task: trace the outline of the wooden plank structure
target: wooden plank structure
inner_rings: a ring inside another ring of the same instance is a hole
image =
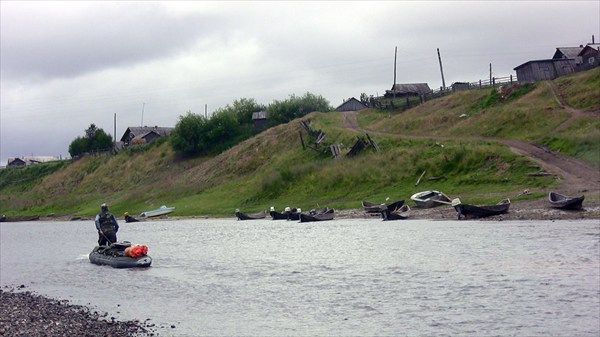
[[[305,146],[305,141],[302,137],[302,133],[300,131],[300,137],[304,148],[304,146],[308,147],[316,151],[319,151],[318,146],[326,141],[326,134],[321,130],[313,130],[309,124],[306,121],[302,120],[304,121],[300,121],[301,126],[307,131],[309,137],[312,141],[312,144],[306,144]]]

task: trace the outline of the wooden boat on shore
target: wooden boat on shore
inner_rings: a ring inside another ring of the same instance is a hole
[[[575,197],[571,196],[568,196],[551,191],[549,194],[548,199],[551,207],[553,208],[569,210],[578,210],[582,209],[582,204],[584,200],[585,196],[583,195]]]
[[[333,220],[335,216],[334,213],[334,209],[328,208],[323,208],[314,210],[312,210],[308,213],[300,213],[300,222],[309,222],[324,221]]]
[[[175,207],[168,207],[164,205],[163,205],[157,209],[143,212],[139,215],[139,218],[146,218],[155,217],[168,214],[173,212],[175,209]]]
[[[266,218],[266,212],[263,210],[259,211],[261,212],[251,213],[244,213],[239,211],[241,210],[237,209],[235,213],[238,220],[255,220],[262,219]]]
[[[126,223],[137,222],[139,222],[139,220],[132,216],[130,216],[128,212],[125,212],[124,215],[124,219]]]
[[[408,219],[410,212],[410,207],[406,204],[402,206],[395,209],[391,210],[388,208],[386,208],[381,211],[382,215],[384,221],[397,220],[403,220]]]
[[[270,214],[273,220],[300,220],[300,217],[301,209],[286,207],[283,212],[279,212],[275,211],[274,207],[271,207],[270,212]]]
[[[5,217],[7,216],[3,215],[0,218],[0,222],[15,222],[28,221],[32,221],[39,220],[40,216],[39,215],[25,216]]]
[[[424,191],[416,193],[411,196],[411,200],[414,202],[417,207],[424,208],[430,208],[442,205],[442,204],[446,204],[451,205],[451,200],[448,196],[443,193],[439,191],[431,190],[427,190],[429,191]]]
[[[397,202],[389,203],[375,203],[366,201],[362,201],[362,206],[365,212],[370,213],[379,213],[385,208],[393,210],[400,207],[404,204],[404,200],[402,199],[400,200],[395,201]]]
[[[456,209],[458,219],[464,216],[465,218],[470,217],[479,218],[486,217],[503,214],[508,212],[510,205],[510,199],[503,199],[498,203],[494,205],[486,205],[478,206],[467,204],[463,204],[458,198],[454,198],[452,202],[452,206]]]

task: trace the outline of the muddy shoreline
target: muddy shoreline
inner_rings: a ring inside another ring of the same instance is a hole
[[[600,219],[600,201],[592,200],[585,202],[582,210],[566,210],[554,209],[549,207],[546,199],[537,199],[539,200],[521,201],[512,203],[508,213],[497,216],[488,217],[474,220],[488,221],[513,220],[533,221],[538,220],[553,220]],[[422,209],[411,205],[411,210],[409,220],[455,220],[457,219],[455,210],[450,206],[442,206],[426,209]],[[336,219],[381,219],[380,214],[369,214],[359,207],[358,209],[336,210]],[[231,217],[215,216],[208,215],[190,216],[178,216],[174,214],[143,220],[147,221],[173,220],[196,219],[211,219],[235,218],[232,211]],[[62,215],[48,215],[46,216],[40,216],[39,221],[93,221],[93,218],[84,216]],[[117,217],[118,223],[126,223],[122,217]]]

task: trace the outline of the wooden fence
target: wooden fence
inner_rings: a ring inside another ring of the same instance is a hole
[[[381,97],[373,97],[367,102],[362,102],[370,106],[381,110],[394,109],[405,110],[423,103],[426,101],[444,96],[459,90],[465,90],[489,88],[494,88],[506,85],[517,83],[517,79],[516,76],[511,75],[504,77],[492,77],[491,79],[475,81],[476,82],[456,82],[447,88],[442,87],[435,89],[428,93],[420,95],[416,95],[393,99]]]

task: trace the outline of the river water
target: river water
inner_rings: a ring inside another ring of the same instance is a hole
[[[161,336],[458,336],[598,336],[600,332],[600,222],[596,220],[576,221],[437,221],[415,220],[385,222],[367,219],[336,220],[318,223],[304,223],[266,220],[238,221],[231,219],[191,219],[174,221],[166,220],[121,224],[119,239],[147,245],[154,264],[148,269],[118,269],[90,264],[87,256],[95,244],[97,235],[92,221],[0,223],[0,286],[25,285],[34,292],[94,308],[122,320],[152,320]]]

